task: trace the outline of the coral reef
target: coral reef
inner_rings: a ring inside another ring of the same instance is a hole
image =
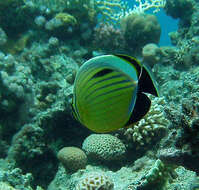
[[[38,12],[39,11],[30,6],[25,6],[23,0],[10,0],[8,1],[7,1],[0,6],[0,25],[3,30],[4,30],[8,37],[16,39],[18,36],[19,35],[27,31],[31,28],[33,24],[33,19],[34,17]]]
[[[7,41],[7,36],[5,32],[4,32],[2,28],[0,28],[0,47],[6,43]]]
[[[98,166],[87,165],[86,169],[80,170],[75,173],[70,177],[65,173],[63,168],[59,168],[59,169],[54,179],[50,185],[49,184],[48,190],[58,189],[63,190],[67,188],[68,190],[72,190],[76,189],[78,183],[85,182],[85,186],[89,181],[88,176],[93,173],[98,176],[105,175],[106,177],[115,189],[128,190],[151,189],[155,187],[157,189],[166,189],[173,190],[177,187],[185,190],[190,189],[197,187],[198,183],[198,179],[195,173],[186,169],[182,167],[174,168],[167,165],[158,159],[153,159],[148,156],[144,156],[139,159],[132,165],[128,166],[124,166],[118,170],[114,171],[109,171],[111,170],[102,165]],[[99,177],[96,178],[98,181]]]
[[[141,120],[134,124],[129,128],[125,129],[120,129],[115,135],[122,139],[125,143],[127,147],[131,147],[137,149],[147,149],[150,145],[154,145],[156,143],[165,135],[169,125],[169,121],[164,113],[164,108],[165,102],[164,98],[157,98],[151,97],[152,99],[152,103],[151,108],[147,114]]]
[[[6,183],[2,182],[0,182],[0,190],[14,190],[16,189]]]
[[[87,157],[85,153],[80,149],[76,147],[65,147],[60,150],[59,151],[57,156],[60,161],[63,165],[65,167],[66,171],[71,171],[73,172],[78,170],[81,169],[85,168],[87,161]]]
[[[115,29],[113,25],[109,25],[101,24],[99,26],[95,28],[94,33],[94,37],[93,43],[94,49],[96,49],[95,46],[96,47],[102,51],[106,51],[108,53],[120,53],[124,52],[126,46],[123,31],[120,29]],[[114,36],[114,39],[112,39],[112,36]]]
[[[150,43],[148,44],[147,44],[143,47],[142,52],[143,62],[150,66],[152,69],[153,67],[153,66],[159,62],[160,62],[161,56],[161,50],[156,44]]]
[[[156,160],[153,164],[151,168],[146,172],[146,174],[139,179],[139,183],[137,180],[132,183],[131,183],[124,189],[131,189],[129,190],[140,189],[148,189],[152,188],[154,184],[156,184],[156,188],[160,189],[160,187],[166,182],[163,180],[167,180],[167,177],[164,176],[167,176],[169,174],[169,170],[167,167],[167,170],[165,166],[160,160]],[[137,160],[136,164],[138,162]]]
[[[1,159],[0,162],[0,189],[4,190],[7,188],[11,190],[14,189],[12,190],[16,189],[23,190],[23,189],[32,190],[32,182],[33,178],[32,174],[29,173],[23,174],[22,170],[19,168],[15,168],[13,164],[10,164],[10,163],[6,161]]]
[[[12,140],[12,145],[8,152],[8,154],[7,158],[10,160],[16,160],[14,161],[19,162],[23,163],[27,160],[31,159],[39,155],[43,154],[45,148],[45,143],[42,141],[43,137],[43,130],[40,128],[36,126],[30,125],[26,125],[22,127],[20,131],[16,134],[15,135]]]
[[[176,67],[180,69],[186,69],[190,67],[190,65],[198,64],[199,60],[197,52],[199,51],[198,48],[199,41],[198,36],[199,32],[198,23],[198,19],[197,19],[199,15],[197,11],[199,7],[198,3],[192,0],[187,1],[181,0],[177,1],[169,0],[166,4],[165,8],[169,15],[176,14],[180,14],[174,16],[180,17],[179,27],[177,31],[172,32],[169,34],[171,39],[172,44],[176,46],[176,51],[174,59]],[[183,10],[183,14],[181,14],[182,12]]]
[[[149,43],[158,43],[160,39],[161,29],[157,19],[155,15],[145,14],[141,14],[133,13],[129,15],[122,19],[121,24],[124,31],[124,37],[126,42],[130,48],[134,50],[134,52],[136,51],[140,52],[143,46]],[[144,39],[143,37],[144,35]]]
[[[157,12],[160,11],[160,8],[164,8],[166,1],[164,0],[143,0],[145,1],[140,0],[136,0],[136,1],[138,4],[139,5],[134,5],[134,7],[132,11],[133,12],[139,13],[143,13],[150,9],[154,9],[153,12]]]
[[[77,20],[74,16],[67,13],[58,13],[53,18],[46,22],[45,27],[46,30],[50,31],[54,35],[59,37],[62,38],[62,39],[71,37],[72,34],[77,31]]]
[[[175,165],[182,165],[187,168],[194,171],[195,171],[199,173],[198,167],[199,169],[198,160],[198,147],[197,145],[199,142],[198,118],[198,103],[197,92],[194,97],[194,95],[193,94],[192,98],[182,99],[184,100],[182,105],[181,107],[181,111],[179,108],[179,113],[175,116],[177,119],[177,121],[173,122],[173,127],[170,131],[168,137],[166,137],[162,140],[161,144],[162,148],[163,149],[159,150],[158,155],[161,159],[167,163]],[[172,119],[174,114],[173,107],[169,107],[166,111],[170,118]],[[177,125],[179,126],[174,126]]]
[[[167,14],[173,17],[174,18],[179,18],[185,22],[186,21],[190,20],[190,18],[193,12],[193,1],[191,0],[167,0],[165,5],[164,8]]]
[[[82,133],[77,130],[77,127],[68,127],[72,124],[69,103],[72,90],[71,82],[72,84],[76,72],[79,67],[77,63],[72,59],[73,53],[69,57],[61,53],[57,55],[56,44],[56,39],[51,38],[50,42],[43,44],[34,43],[30,49],[25,49],[16,60],[16,56],[9,54],[0,53],[0,95],[1,99],[0,108],[0,116],[1,156],[8,159],[25,172],[31,172],[34,177],[34,182],[39,184],[45,187],[52,179],[56,171],[58,164],[56,157],[57,152],[63,145],[70,146],[70,144],[64,143],[64,139],[71,138],[71,143],[76,141],[70,136],[71,132],[66,132],[67,130],[75,132],[80,139],[88,135],[86,132],[82,137]],[[62,46],[59,50],[64,52],[68,49]],[[83,49],[77,49],[82,56]],[[54,140],[61,135],[63,139]],[[40,171],[40,167],[46,167],[45,170]],[[80,146],[80,142],[76,142],[74,145]],[[82,62],[82,58],[78,57],[78,61]]]
[[[93,173],[89,173],[82,177],[76,187],[75,190],[87,190],[91,189],[100,190],[98,189],[107,190],[112,190],[114,189],[114,185],[113,183],[105,174],[97,172],[91,172]]]
[[[124,157],[126,152],[126,148],[124,144],[118,138],[108,134],[92,134],[85,139],[82,145],[82,149],[85,151],[88,156],[88,158],[91,158],[95,160],[110,161],[118,160],[122,160]]]
[[[169,190],[196,190],[199,186],[198,171],[199,135],[199,88],[198,84],[199,80],[199,26],[199,0],[135,0],[135,6],[131,6],[133,1],[125,2],[118,0],[13,0],[0,0],[0,159],[0,190],[76,190],[93,188],[97,189],[136,190],[146,189]],[[74,80],[80,66],[87,60],[96,55],[106,54],[108,53],[122,53],[136,56],[141,61],[151,66],[160,90],[160,98],[150,97],[152,101],[151,109],[145,117],[127,129],[122,129],[110,134],[93,134],[74,120],[70,106]],[[151,11],[156,12],[163,8],[171,17],[180,19],[178,29],[169,34],[173,46],[158,47],[161,29],[156,17]],[[59,163],[59,159],[63,164],[68,159],[74,161],[68,166]],[[82,147],[84,154],[81,149],[73,147]]]

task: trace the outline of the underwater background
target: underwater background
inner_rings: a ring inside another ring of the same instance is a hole
[[[199,0],[138,0],[134,1],[106,0],[0,0],[0,190],[199,190],[199,51]],[[80,124],[72,115],[71,104],[75,77],[81,66],[92,57],[107,54],[125,54],[135,57],[141,62],[150,66],[158,85],[160,97],[149,96],[152,102],[149,112],[139,121],[130,128],[123,128],[107,134],[96,134]]]

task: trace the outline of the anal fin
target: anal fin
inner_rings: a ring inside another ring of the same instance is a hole
[[[132,124],[135,123],[140,120],[146,115],[149,110],[151,105],[151,101],[147,95],[146,94],[139,92],[141,93],[138,93],[135,105],[129,120],[126,124],[125,127],[127,127]]]

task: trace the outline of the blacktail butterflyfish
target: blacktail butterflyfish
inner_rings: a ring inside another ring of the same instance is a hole
[[[140,120],[150,109],[151,102],[146,94],[148,93],[158,97],[157,86],[149,69],[144,65],[138,62],[135,58],[125,55],[104,55],[95,57],[85,62],[80,68],[76,76],[74,83],[72,106],[73,114],[79,122],[91,130],[98,133],[104,133],[113,131],[123,127],[127,127],[132,124]]]

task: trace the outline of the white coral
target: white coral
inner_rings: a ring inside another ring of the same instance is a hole
[[[139,121],[130,128],[127,129],[124,134],[127,138],[128,141],[132,141],[137,143],[141,145],[142,146],[151,142],[152,138],[155,138],[159,131],[166,128],[170,122],[165,118],[163,108],[164,103],[165,105],[164,98],[160,98],[154,97],[153,96],[152,101],[151,107],[148,113]]]
[[[135,1],[139,4],[138,5],[134,5],[133,13],[134,11],[134,13],[138,13],[140,14],[145,12],[150,9],[154,9],[154,12],[156,12],[160,11],[160,8],[163,8],[165,6],[166,0],[137,0]]]
[[[82,177],[76,187],[76,190],[101,190],[99,189],[108,190],[113,190],[114,185],[111,179],[108,177],[102,172],[91,172]]]

